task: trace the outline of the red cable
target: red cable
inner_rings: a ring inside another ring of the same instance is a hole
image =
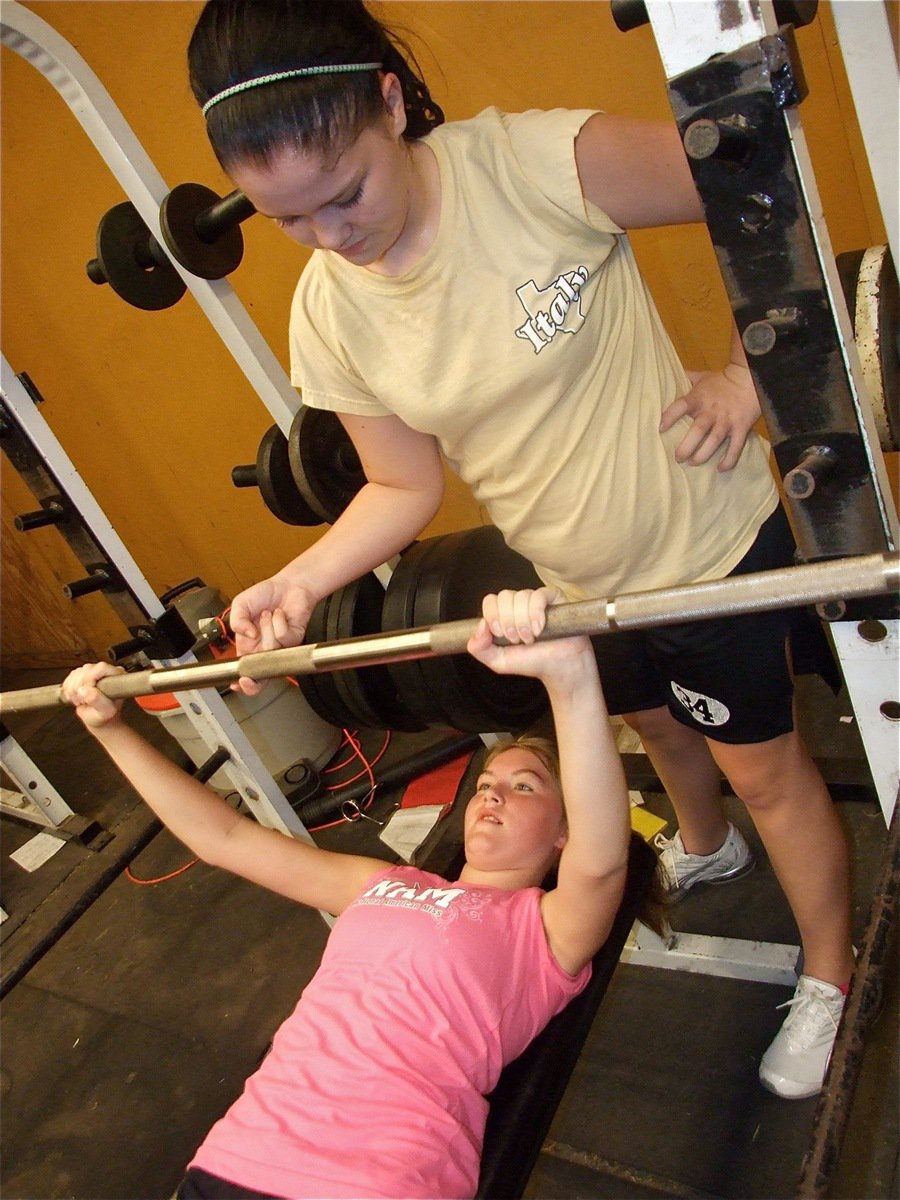
[[[363,762],[364,768],[354,776],[340,784],[329,786],[327,790],[333,792],[338,791],[347,786],[363,775],[368,774],[372,786],[368,794],[366,802],[359,806],[360,812],[369,807],[373,801],[377,785],[374,777],[373,768],[384,754],[391,740],[391,732],[386,730],[384,740],[380,749],[371,762],[367,760],[360,744],[354,735],[344,728],[343,732],[347,741],[354,749],[356,754]],[[316,832],[336,827],[348,822],[348,818],[342,816],[336,820],[309,828],[309,832]]]
[[[142,879],[133,875],[129,866],[125,867],[125,875],[133,884],[145,886],[150,886],[162,883],[172,879],[183,873],[200,861],[199,858],[194,858],[169,874],[153,879]]]

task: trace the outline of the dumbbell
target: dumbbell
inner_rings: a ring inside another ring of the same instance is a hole
[[[297,488],[308,504],[325,523],[333,524],[348,506],[357,493],[366,484],[366,477],[355,448],[336,412],[301,406],[293,420],[288,440],[289,462]]]
[[[236,487],[258,486],[268,508],[278,519],[290,524],[311,526],[335,522],[367,480],[360,461],[351,441],[335,413],[301,406],[292,423],[289,438],[285,438],[277,426],[270,427],[261,441],[255,464],[233,467],[232,481]]]
[[[313,526],[323,523],[321,516],[311,508],[299,491],[295,482],[289,459],[287,439],[278,426],[274,425],[266,431],[260,443],[255,464],[233,467],[231,475],[233,485],[239,488],[258,487],[268,509],[280,520],[290,525]]]
[[[126,302],[145,311],[154,311],[172,307],[186,291],[186,285],[161,246],[151,234],[132,202],[123,202],[110,209],[99,222],[96,241],[97,257],[87,262],[86,271],[89,279],[96,284],[108,284]]]
[[[254,205],[238,190],[222,198],[210,189],[198,184],[185,183],[176,187],[164,199],[160,208],[160,226],[166,246],[178,263],[193,274],[209,280],[225,277],[239,265],[243,252],[243,238],[238,225],[255,212]],[[185,292],[186,286],[170,259],[129,201],[113,207],[101,220],[97,234],[97,257],[87,264],[87,276],[96,284],[108,283],[129,304],[147,310],[158,310],[175,304]]]

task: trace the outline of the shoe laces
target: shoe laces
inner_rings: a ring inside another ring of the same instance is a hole
[[[811,1045],[820,1038],[837,1030],[838,1021],[827,998],[815,989],[802,989],[798,988],[793,997],[776,1007],[776,1010],[787,1009],[791,1010],[784,1024],[785,1031],[795,1045]]]

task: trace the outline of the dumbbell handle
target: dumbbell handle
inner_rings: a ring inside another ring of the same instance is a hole
[[[244,221],[256,212],[254,205],[241,191],[235,190],[197,215],[194,225],[196,233],[204,242],[213,243],[225,232]]]
[[[232,468],[231,477],[233,485],[237,488],[258,487],[258,477],[256,463],[252,464],[239,465]]]
[[[543,640],[578,635],[594,635],[815,604],[830,600],[895,594],[900,586],[900,555],[881,553],[802,565],[661,590],[630,593],[619,597],[562,604],[548,610]],[[393,633],[385,633],[244,655],[240,658],[173,668],[158,668],[104,678],[98,686],[111,699],[220,686],[247,677],[256,681],[463,653],[479,621],[471,618]],[[0,694],[0,714],[62,704],[59,685]]]
[[[132,248],[134,260],[137,266],[146,270],[156,267],[169,265],[169,260],[164,250],[148,230],[146,237],[135,241]],[[108,284],[109,280],[108,276],[99,258],[94,257],[86,265],[86,273],[91,282],[98,285]]]

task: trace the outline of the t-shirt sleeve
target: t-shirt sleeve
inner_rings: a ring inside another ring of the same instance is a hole
[[[516,114],[504,114],[503,118],[513,151],[523,172],[549,200],[575,218],[604,233],[619,234],[625,232],[598,207],[585,199],[582,192],[575,155],[575,141],[583,125],[598,110],[584,109],[555,109],[551,110],[531,110]]]
[[[542,892],[538,889],[527,889],[520,894],[520,911],[517,919],[521,921],[522,936],[526,954],[531,961],[539,966],[539,970],[532,972],[529,988],[529,1001],[534,1007],[534,1014],[537,1024],[541,1025],[583,990],[591,978],[592,966],[590,961],[574,976],[565,971],[555,958],[549,945],[541,914],[541,900]]]
[[[391,412],[378,401],[355,368],[349,348],[354,338],[354,323],[364,318],[350,307],[337,318],[333,310],[336,299],[324,279],[315,254],[300,277],[292,302],[289,327],[290,381],[300,390],[302,402],[310,407],[363,416],[387,416]],[[364,330],[366,340],[371,335]]]

